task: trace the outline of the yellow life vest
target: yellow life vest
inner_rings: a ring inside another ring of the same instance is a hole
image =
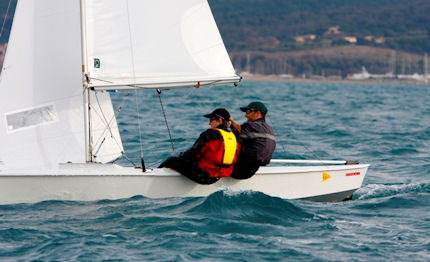
[[[224,153],[222,163],[224,165],[231,165],[233,162],[236,154],[237,146],[238,144],[235,136],[233,132],[226,131],[221,129],[218,129],[223,139],[224,145]]]

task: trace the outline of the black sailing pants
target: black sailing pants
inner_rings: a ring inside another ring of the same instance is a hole
[[[237,179],[247,179],[251,177],[256,173],[259,168],[259,165],[255,163],[255,161],[250,160],[242,158],[241,158],[239,154],[239,157],[236,163],[234,164],[233,171],[230,177]]]
[[[191,180],[197,183],[202,184],[212,184],[218,181],[220,179],[218,178],[210,177],[207,173],[202,170],[195,164],[184,160],[178,157],[170,157],[161,164],[160,164],[159,168],[166,167],[171,168],[177,171]]]

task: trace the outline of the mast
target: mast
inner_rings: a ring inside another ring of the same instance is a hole
[[[87,54],[86,35],[86,17],[85,0],[81,0],[80,3],[81,27],[81,44],[82,66],[82,82],[84,91],[83,93],[84,127],[85,154],[86,162],[93,162],[92,142],[91,131],[90,94],[90,89],[88,88],[89,80],[87,68],[88,68]]]

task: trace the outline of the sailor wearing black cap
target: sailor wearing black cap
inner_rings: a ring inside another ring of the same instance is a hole
[[[240,146],[234,134],[229,130],[229,124],[230,114],[225,108],[218,108],[211,113],[203,116],[209,119],[209,124],[211,128],[201,133],[199,137],[190,149],[184,152],[180,153],[178,157],[172,157],[163,162],[159,167],[166,167],[174,169],[190,179],[200,184],[211,184],[216,182],[222,177],[229,177],[233,170],[233,165],[237,160],[240,150]]]
[[[239,108],[244,112],[247,119],[246,123],[239,125],[237,122],[230,118],[233,129],[240,135],[241,141],[241,151],[237,163],[235,164],[233,173],[231,177],[239,179],[247,179],[254,175],[260,166],[264,166],[268,164],[271,159],[276,146],[274,130],[265,122],[265,117],[268,111],[265,105],[261,102],[252,102],[247,106]]]

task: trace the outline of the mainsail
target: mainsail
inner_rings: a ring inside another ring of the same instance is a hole
[[[72,162],[86,162],[87,148],[86,142],[84,89],[82,85],[82,57],[81,5],[79,0],[20,0],[17,4],[6,56],[0,81],[0,119],[0,159],[5,168],[55,168],[59,163]],[[101,145],[97,145],[99,158],[95,161],[106,162],[121,156],[122,146],[115,118],[112,122],[113,110],[109,95],[99,92],[99,103],[94,103],[92,107],[105,109],[104,117],[110,121],[109,132],[105,132],[106,126],[102,116],[90,115],[93,121],[92,130],[93,142],[105,140]],[[106,139],[98,139],[104,131]]]
[[[121,0],[92,0],[85,2],[84,10],[85,16],[86,61],[92,86],[96,89],[104,89],[157,88],[183,86],[191,86],[216,83],[227,83],[238,82],[240,78],[235,72],[230,60],[210,9],[206,0]]]

